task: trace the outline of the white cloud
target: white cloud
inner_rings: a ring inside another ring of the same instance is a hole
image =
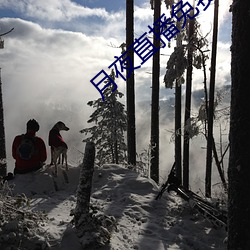
[[[109,65],[113,59],[112,54],[115,54],[115,50],[108,46],[108,41],[100,37],[88,37],[81,33],[49,29],[44,29],[40,26],[36,24],[18,19],[7,19],[1,19],[2,25],[6,26],[15,27],[14,31],[5,38],[5,48],[2,55],[4,62],[3,67],[5,72],[15,72],[15,74],[25,75],[31,80],[25,80],[32,84],[35,77],[38,86],[42,88],[38,95],[42,95],[42,89],[45,89],[52,84],[57,83],[64,87],[70,83],[75,84],[73,90],[79,95],[79,89],[84,89],[83,85],[87,84],[92,87],[89,81],[96,74],[100,71],[102,67]],[[92,92],[95,93],[94,87]]]
[[[29,118],[37,118],[41,124],[41,130],[40,134],[46,141],[47,133],[47,129],[57,121],[62,120],[68,123],[71,128],[76,128],[72,132],[76,138],[73,147],[77,146],[77,140],[81,145],[82,137],[78,132],[84,125],[90,114],[86,103],[90,100],[96,99],[101,96],[90,81],[101,69],[110,65],[117,50],[109,46],[109,41],[101,37],[88,37],[81,33],[50,29],[46,29],[36,24],[19,19],[4,18],[0,20],[2,28],[14,27],[14,31],[4,38],[5,42],[5,48],[1,51],[1,61],[3,89],[3,94],[7,140],[8,154],[10,159],[10,150],[13,137],[20,129],[25,128],[25,124]],[[66,115],[62,110],[70,111]]]
[[[8,151],[11,147],[12,137],[18,132],[24,132],[26,120],[33,117],[38,119],[41,124],[41,136],[46,139],[48,130],[54,121],[61,119],[69,123],[70,127],[75,128],[69,138],[74,136],[80,145],[82,138],[77,132],[83,127],[91,112],[86,105],[87,101],[99,98],[100,94],[89,81],[102,69],[108,71],[108,67],[114,60],[114,56],[120,55],[121,49],[110,47],[111,43],[118,47],[125,39],[125,10],[110,14],[103,9],[88,9],[66,0],[59,1],[55,0],[49,1],[50,4],[44,4],[45,1],[36,1],[28,0],[24,1],[4,0],[0,2],[0,8],[6,7],[21,12],[23,16],[34,18],[40,24],[13,18],[0,18],[1,30],[6,31],[14,26],[14,31],[5,37],[5,49],[0,51],[3,87],[3,96],[5,108],[5,119]],[[142,68],[135,71],[136,81],[136,99],[151,99],[151,75],[150,75],[152,63],[150,59]],[[139,7],[135,5],[135,38],[140,37],[144,32],[148,32],[148,26],[153,24],[152,11],[148,3]],[[229,72],[230,54],[228,44],[218,43],[219,84],[225,83]],[[211,5],[208,10],[200,15],[204,28],[211,27],[213,6]],[[203,87],[202,72],[195,74],[196,79],[194,89]],[[76,18],[93,16],[102,18],[94,22],[89,21],[83,22]],[[167,62],[167,57],[162,57],[162,76]],[[125,92],[124,83],[119,79],[118,86],[120,91]],[[62,30],[66,26],[73,29],[82,32],[75,32]],[[226,9],[221,17],[221,22],[228,16]],[[230,2],[227,0],[220,4],[220,10],[223,10],[224,2]],[[56,28],[62,23],[61,29]],[[61,111],[67,109],[67,114]],[[46,20],[46,29],[43,25]],[[10,152],[8,153],[10,159]]]
[[[74,18],[81,17],[85,17],[96,16],[106,18],[109,16],[108,12],[102,8],[95,8],[93,9],[79,5],[69,0],[49,0],[45,1],[29,0],[23,1],[11,0],[5,1],[0,3],[0,8],[8,8],[16,11],[20,13],[21,12],[24,16],[31,17],[37,19],[43,19],[47,21],[69,21]]]

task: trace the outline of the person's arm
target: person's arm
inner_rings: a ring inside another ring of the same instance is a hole
[[[18,141],[18,137],[17,135],[14,139],[13,143],[12,144],[12,155],[15,160],[17,157],[17,153]]]
[[[40,160],[41,162],[45,162],[47,159],[47,154],[46,147],[44,141],[40,138],[39,137],[39,142],[40,156]]]

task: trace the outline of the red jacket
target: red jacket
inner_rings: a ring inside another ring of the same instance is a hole
[[[12,147],[12,155],[15,160],[16,160],[15,165],[16,169],[21,170],[26,170],[35,168],[39,166],[41,166],[42,163],[46,161],[47,157],[46,147],[44,141],[39,137],[35,136],[35,132],[31,131],[28,131],[25,135],[31,136],[35,137],[35,147],[36,149],[34,154],[30,160],[25,160],[21,159],[17,151],[20,144],[22,140],[22,136],[24,135],[20,135],[16,136],[13,142]]]
[[[57,147],[62,146],[66,148],[68,148],[66,143],[60,134],[59,130],[58,130],[54,128],[50,130],[49,135],[49,146],[53,147]]]

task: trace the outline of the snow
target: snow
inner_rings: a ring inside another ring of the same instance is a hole
[[[116,221],[116,227],[111,234],[110,244],[98,249],[113,250],[133,249],[144,250],[187,250],[226,249],[226,245],[223,242],[226,237],[226,232],[224,228],[215,229],[211,224],[189,207],[188,203],[184,201],[174,193],[169,193],[165,192],[160,200],[154,200],[160,189],[153,182],[146,178],[142,177],[137,173],[124,167],[117,165],[105,165],[95,169],[92,184],[92,189],[91,204],[98,209],[100,213],[114,217]],[[46,240],[50,247],[40,249],[71,250],[82,250],[79,239],[76,235],[74,226],[70,222],[74,218],[70,215],[76,204],[76,192],[79,178],[80,166],[76,167],[71,167],[68,173],[69,179],[69,184],[65,183],[62,173],[59,168],[57,181],[59,191],[55,191],[50,168],[42,172],[16,176],[14,180],[9,181],[9,186],[13,186],[12,195],[24,193],[29,199],[29,210],[44,212],[49,217],[38,225],[40,230],[32,226],[29,230],[33,232],[31,242],[37,234],[37,238]],[[9,248],[2,248],[0,240],[0,249],[5,250]]]

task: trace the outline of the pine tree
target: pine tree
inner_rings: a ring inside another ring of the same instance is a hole
[[[205,192],[207,197],[211,197],[211,186],[212,166],[212,160],[213,140],[214,142],[213,135],[213,128],[214,106],[214,95],[215,87],[216,65],[217,46],[218,28],[218,18],[219,4],[219,0],[215,0],[214,7],[214,20],[212,48],[211,59],[210,81],[209,96],[208,117],[208,124],[207,145],[207,150],[206,169],[205,188]]]
[[[187,30],[188,36],[188,43],[189,43],[187,55],[187,62],[186,83],[185,103],[184,118],[184,123],[185,121],[184,130],[183,151],[183,186],[187,189],[189,189],[189,150],[190,146],[189,141],[190,137],[189,135],[189,131],[185,128],[190,125],[191,109],[192,84],[193,64],[193,54],[194,48],[192,42],[193,44],[194,31],[195,19],[189,19],[188,24]],[[192,9],[191,14],[193,17],[194,12]],[[194,7],[194,2],[193,5]]]
[[[127,136],[128,158],[128,164],[131,165],[135,166],[136,164],[136,132],[135,111],[135,85],[134,72],[133,70],[128,78],[129,72],[129,70],[127,70],[126,94],[127,108]],[[134,66],[134,52],[131,46],[134,42],[134,0],[126,0],[126,38],[127,54],[129,57],[131,61],[132,67]]]
[[[250,194],[250,169],[249,165],[250,161],[250,131],[249,127],[250,121],[250,109],[249,100],[250,86],[249,82],[250,76],[250,65],[249,61],[250,53],[250,32],[249,34],[250,17],[249,13],[250,7],[250,0],[234,0],[231,7],[232,11],[232,43],[231,50],[232,54],[231,67],[232,85],[231,92],[230,138],[230,153],[228,173],[229,183],[228,214],[228,250],[246,250],[250,249],[250,239],[249,235],[250,225]]]
[[[86,104],[96,109],[91,115],[87,123],[95,123],[95,125],[89,128],[85,128],[80,131],[86,135],[91,133],[91,136],[83,140],[85,142],[94,142],[96,146],[96,156],[97,164],[101,165],[105,163],[115,163],[117,164],[125,162],[126,156],[125,156],[127,149],[126,145],[124,141],[124,134],[127,129],[127,116],[123,104],[118,101],[118,98],[122,98],[123,94],[117,90],[112,93],[112,83],[104,91],[105,101],[100,98],[94,101],[90,101]],[[110,77],[115,82],[115,74],[112,69]],[[108,84],[108,79],[104,84]]]
[[[2,87],[1,74],[1,70],[0,72],[0,176],[2,176],[2,177],[6,176],[7,171],[6,154],[5,137],[4,120],[3,99],[2,101]]]
[[[7,173],[7,169],[6,150],[5,135],[4,118],[3,102],[2,93],[2,89],[1,72],[1,68],[0,71],[0,176],[4,177]],[[4,47],[4,40],[1,39],[1,36],[4,36],[8,34],[14,30],[14,28],[13,28],[7,32],[0,34],[0,49],[3,49]]]
[[[159,97],[160,75],[160,51],[158,50],[153,56],[153,62],[152,85],[152,90],[151,123],[151,162],[150,175],[153,180],[157,183],[159,183]],[[153,1],[152,4],[153,4],[154,12],[154,22],[155,24],[160,17],[161,11],[161,2],[159,1]],[[155,33],[154,36],[154,40],[153,42],[155,47],[158,48],[160,47],[160,39],[157,39]],[[158,32],[156,28],[155,32],[159,34],[159,30]]]
[[[182,132],[181,123],[181,100],[182,92],[183,74],[186,68],[187,62],[185,56],[186,50],[182,43],[182,34],[178,33],[176,36],[176,46],[173,53],[171,55],[167,64],[167,70],[164,79],[165,84],[166,88],[172,88],[175,81],[175,152],[176,174],[178,178],[182,183],[182,164],[181,159],[182,161],[181,146],[181,130]],[[165,3],[167,8],[171,7],[176,2],[173,0],[166,0]],[[177,21],[176,26],[178,30],[181,30],[181,23]],[[180,12],[176,13],[179,17]]]

